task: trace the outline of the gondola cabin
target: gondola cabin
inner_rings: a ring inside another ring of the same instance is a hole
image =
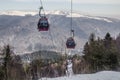
[[[69,48],[74,49],[76,45],[76,44],[73,38],[71,37],[67,39],[66,43],[66,47]]]
[[[38,30],[41,31],[48,31],[49,29],[49,23],[47,18],[45,17],[41,17],[38,22]]]

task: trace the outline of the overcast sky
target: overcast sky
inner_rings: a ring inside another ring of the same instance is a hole
[[[120,0],[73,0],[73,10],[76,11],[83,13],[89,14],[102,15],[111,15],[120,16]],[[13,10],[18,10],[37,11],[40,6],[39,0],[1,0],[0,3],[0,11],[3,11],[8,10],[6,11]],[[43,2],[43,3],[45,10],[65,10],[69,11],[70,9],[70,0],[42,0]]]

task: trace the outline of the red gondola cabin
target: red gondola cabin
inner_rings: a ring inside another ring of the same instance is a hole
[[[47,18],[45,17],[41,17],[38,22],[38,30],[41,31],[48,31],[49,29],[49,23]]]
[[[69,48],[74,49],[76,45],[76,44],[73,38],[71,37],[67,39],[66,43],[66,47]]]

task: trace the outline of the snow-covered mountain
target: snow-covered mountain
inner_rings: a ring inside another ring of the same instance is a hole
[[[10,45],[14,47],[15,52],[20,53],[31,52],[39,50],[52,50],[61,51],[65,51],[65,43],[68,37],[70,37],[70,27],[71,29],[70,20],[70,14],[69,12],[59,11],[47,11],[46,13],[50,23],[50,30],[47,32],[39,32],[37,29],[37,23],[39,19],[37,12],[31,12],[13,11],[9,11],[7,12],[0,12],[0,45],[2,46],[9,43]],[[80,52],[81,48],[83,48],[84,45],[86,41],[87,41],[90,34],[91,33],[95,33],[97,36],[104,37],[104,35],[108,32],[109,32],[114,36],[118,35],[118,34],[120,31],[120,20],[116,19],[109,18],[105,17],[99,17],[95,16],[83,15],[79,13],[74,12],[73,15],[73,27],[75,31],[75,40],[77,44],[76,48],[74,51]],[[67,50],[69,51],[68,48]]]
[[[19,16],[32,15],[36,15],[38,13],[35,11],[0,11],[0,15],[8,15],[15,16]]]

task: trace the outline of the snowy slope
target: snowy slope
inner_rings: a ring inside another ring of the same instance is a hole
[[[59,11],[50,11],[46,12],[50,23],[50,30],[47,32],[39,32],[37,29],[37,23],[39,19],[39,17],[37,13],[35,12],[30,12],[12,11],[8,12],[0,12],[0,45],[2,46],[6,44],[9,44],[13,46],[16,53],[23,53],[36,51],[41,49],[44,50],[52,50],[61,51],[65,51],[65,43],[67,38],[70,37],[70,27],[71,29],[70,20],[70,14],[69,12]],[[78,13],[73,12],[73,25],[75,32],[75,40],[77,44],[76,48],[73,51],[77,53],[81,52],[81,47],[82,49],[85,43],[88,39],[89,35],[94,32],[97,36],[104,37],[104,35],[108,32],[109,32],[114,36],[118,35],[118,34],[120,31],[120,26],[119,28],[120,22],[120,20],[104,17],[100,17],[85,15]],[[68,49],[67,51],[69,51]]]
[[[47,80],[120,80],[120,72],[113,72],[113,71],[102,71],[102,72],[99,72],[94,74],[80,74],[80,75],[73,75],[73,76],[69,76],[69,77],[47,78]],[[42,79],[42,80],[46,80],[46,78]],[[39,80],[41,80],[40,78]]]

